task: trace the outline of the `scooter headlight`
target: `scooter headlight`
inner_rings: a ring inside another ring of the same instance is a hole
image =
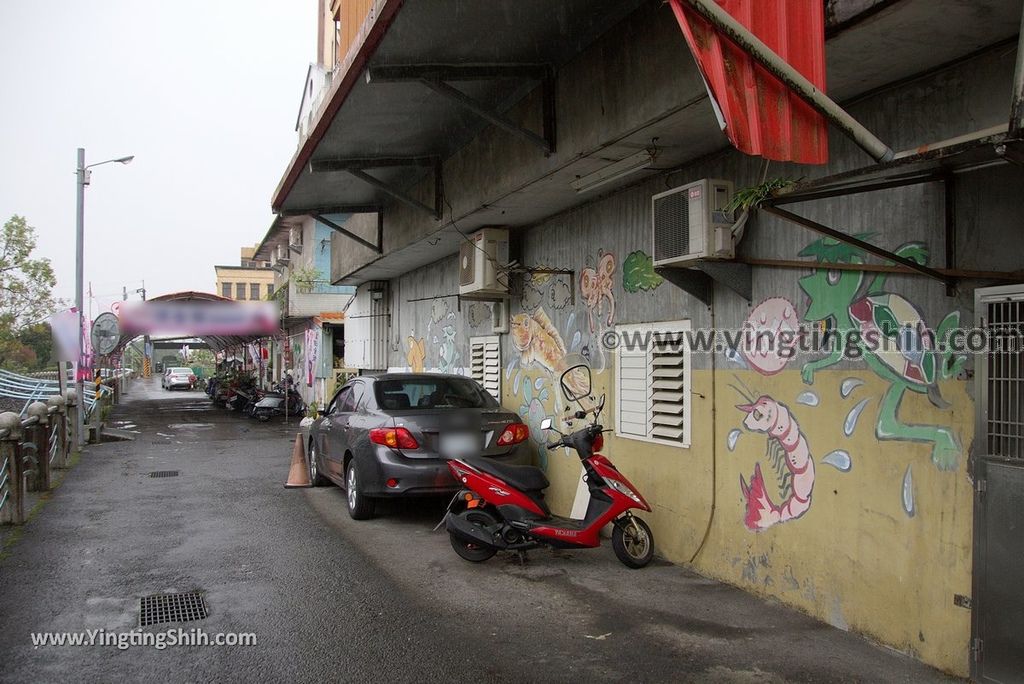
[[[630,488],[620,481],[607,477],[603,477],[604,482],[610,487],[620,493],[630,498],[639,504],[643,505],[642,501],[637,494],[633,492]]]

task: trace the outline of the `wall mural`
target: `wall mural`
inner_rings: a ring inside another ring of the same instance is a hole
[[[613,324],[615,309],[615,298],[613,288],[614,281],[612,277],[616,268],[614,254],[602,252],[599,254],[596,268],[587,266],[583,269],[580,276],[580,290],[584,303],[587,308],[590,332],[595,335],[603,319],[605,325],[610,328]],[[606,300],[608,305],[607,317],[603,318]]]
[[[416,338],[412,333],[407,339],[406,359],[411,372],[416,373],[420,373],[424,372],[426,355],[425,342],[425,338]]]
[[[807,441],[790,409],[770,396],[763,395],[755,399],[745,390],[733,387],[747,398],[748,403],[736,407],[745,414],[743,425],[748,431],[767,434],[767,457],[772,465],[778,484],[778,497],[782,504],[776,505],[769,494],[761,470],[760,462],[756,464],[749,486],[740,475],[740,488],[746,502],[745,524],[748,529],[757,531],[798,518],[810,509],[815,476],[814,464]],[[729,434],[729,449],[733,449],[740,434],[737,429]]]
[[[781,371],[789,362],[791,357],[780,352],[776,345],[769,344],[769,340],[778,339],[780,334],[794,335],[799,331],[801,322],[797,314],[795,305],[784,297],[774,297],[765,300],[752,309],[745,322],[745,338],[739,350],[746,362],[745,366],[764,375],[773,375]]]
[[[662,284],[663,278],[655,271],[652,257],[641,250],[637,250],[627,255],[623,262],[622,285],[624,290],[629,293],[635,293],[641,291],[652,291]]]
[[[861,294],[868,274],[858,271],[817,269],[797,282],[810,299],[803,320],[820,323],[840,333],[860,332],[856,345],[860,355],[871,370],[891,384],[881,402],[875,431],[878,439],[924,442],[932,444],[931,459],[942,470],[954,469],[962,450],[958,435],[945,426],[909,424],[901,422],[898,417],[901,401],[907,390],[926,395],[935,408],[946,409],[950,407],[939,394],[938,381],[956,376],[966,363],[966,357],[936,348],[959,324],[960,312],[949,313],[941,322],[932,337],[920,311],[905,298],[886,290],[887,273],[876,274]],[[819,261],[856,264],[863,263],[863,250],[823,237],[806,246],[798,255],[815,257]],[[803,381],[812,385],[815,372],[839,363],[845,352],[838,346],[827,357],[804,364],[802,371]],[[928,260],[927,247],[922,243],[912,242],[899,247],[895,253],[924,265]],[[864,344],[863,337],[872,333],[890,341],[889,350],[871,350]]]

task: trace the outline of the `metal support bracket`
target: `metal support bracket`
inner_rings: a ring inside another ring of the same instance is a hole
[[[657,268],[656,272],[669,282],[698,299],[707,306],[711,303],[713,283],[718,282],[748,301],[752,301],[752,270],[749,264],[731,261],[704,261],[685,268],[667,267]]]
[[[367,83],[419,82],[438,94],[490,123],[519,137],[541,148],[547,156],[555,151],[556,138],[555,125],[556,121],[554,71],[550,66],[541,64],[487,64],[467,65],[420,64],[370,67],[365,75]],[[450,84],[459,81],[493,81],[501,79],[512,79],[540,81],[542,85],[542,133],[538,134],[512,121],[502,113],[468,95]]]
[[[769,214],[773,215],[841,242],[858,248],[870,254],[895,263],[944,283],[948,286],[955,286],[956,279],[934,269],[898,255],[890,251],[823,225],[812,220],[773,206],[762,205],[760,209]]]
[[[435,156],[419,156],[415,157],[381,157],[341,158],[314,160],[309,163],[310,173],[345,172],[406,205],[429,214],[437,221],[443,217],[443,178],[440,158]],[[402,190],[366,172],[369,169],[394,167],[432,167],[434,176],[434,207],[429,206],[412,197]]]
[[[366,247],[373,250],[378,254],[383,254],[381,236],[380,232],[378,229],[377,244],[372,243],[346,229],[340,225],[327,218],[321,214],[312,214],[313,218],[339,233]],[[378,212],[378,217],[382,216],[382,212]]]

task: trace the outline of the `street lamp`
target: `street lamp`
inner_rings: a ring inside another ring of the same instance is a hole
[[[85,444],[84,425],[84,383],[81,376],[84,347],[84,304],[83,300],[84,288],[84,202],[85,188],[90,182],[91,173],[90,169],[103,164],[114,163],[129,164],[135,156],[127,156],[108,160],[89,165],[85,164],[85,148],[78,148],[76,180],[77,201],[76,228],[77,237],[76,254],[76,304],[78,315],[78,343],[79,356],[75,365],[75,385],[79,404],[77,414],[78,447]]]

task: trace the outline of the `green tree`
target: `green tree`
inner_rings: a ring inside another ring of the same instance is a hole
[[[40,362],[45,363],[48,358],[38,359],[35,344],[28,344],[21,337],[28,327],[39,322],[54,311],[57,303],[52,296],[52,289],[57,283],[49,258],[33,258],[36,242],[35,229],[28,224],[24,217],[14,215],[4,224],[0,238],[0,366],[7,368],[30,369]],[[30,334],[28,339],[37,343],[37,338]]]

